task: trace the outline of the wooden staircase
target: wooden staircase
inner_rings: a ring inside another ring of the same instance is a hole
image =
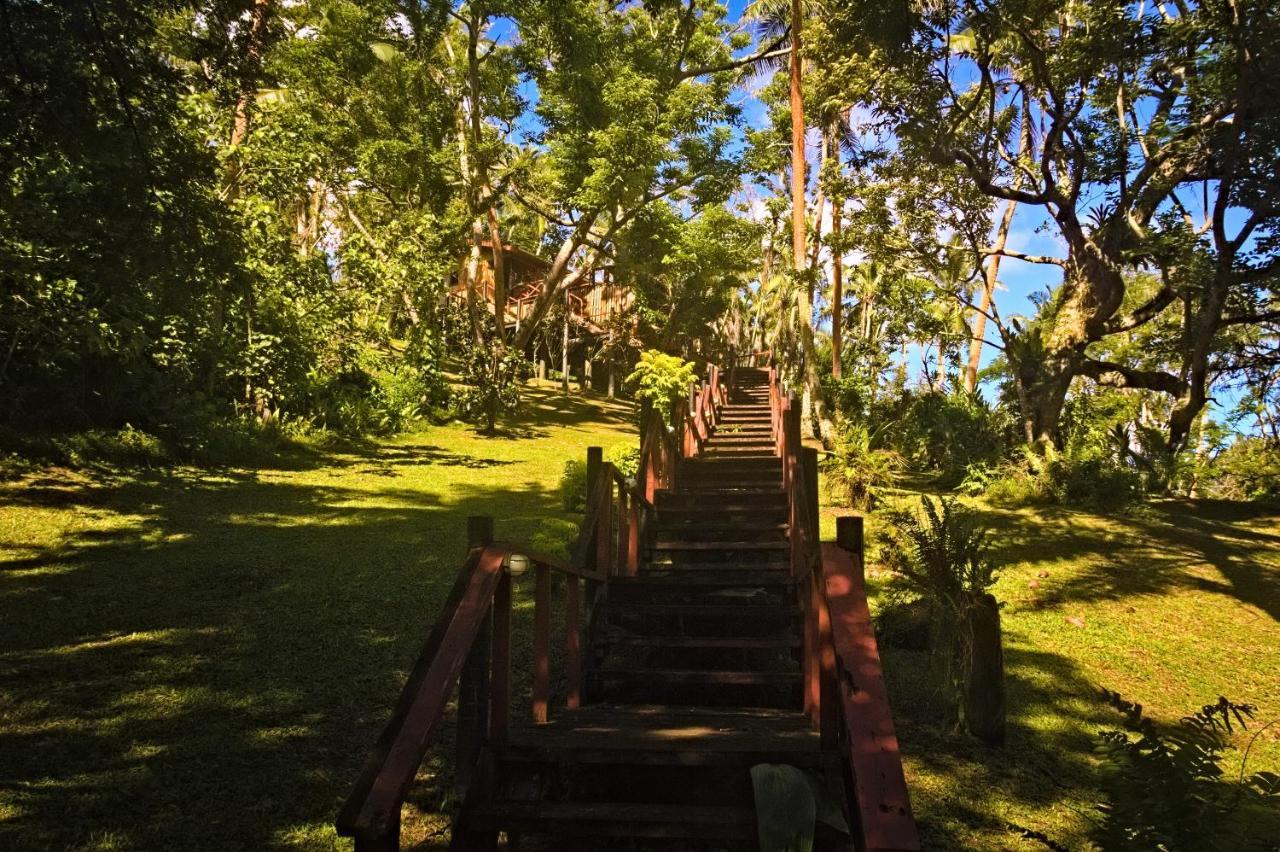
[[[758,833],[750,769],[761,763],[789,764],[813,773],[848,812],[852,837],[819,825],[815,849],[918,848],[913,826],[886,844],[868,843],[866,808],[848,760],[849,742],[837,731],[835,652],[825,657],[830,673],[823,680],[821,644],[830,633],[830,615],[797,560],[802,553],[816,554],[816,518],[797,514],[798,434],[786,435],[788,412],[773,370],[739,366],[728,387],[713,378],[685,407],[684,434],[649,430],[641,483],[632,495],[609,469],[601,472],[575,562],[618,563],[621,571],[597,573],[535,555],[538,571],[532,724],[508,723],[511,687],[499,679],[509,664],[510,616],[480,630],[477,635],[500,640],[478,665],[492,674],[487,713],[473,708],[465,672],[459,738],[460,763],[475,762],[455,826],[451,849],[497,849],[500,838],[541,848],[610,849],[623,837],[632,849],[755,850]],[[396,743],[383,743],[339,821],[339,830],[356,837],[359,850],[398,848],[398,809],[392,839],[385,823],[379,840],[362,826],[391,818],[368,805]],[[550,569],[567,574],[567,707],[548,714]],[[579,621],[579,580],[584,580],[590,617]],[[896,820],[911,823],[903,787]],[[500,616],[502,574],[495,582],[494,615]],[[396,714],[412,713],[413,700],[404,699]],[[469,731],[478,731],[474,745],[463,745]],[[444,650],[430,649],[437,666]],[[420,761],[426,745],[410,750]],[[466,664],[476,668],[474,647]]]

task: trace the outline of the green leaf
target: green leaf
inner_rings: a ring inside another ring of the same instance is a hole
[[[977,50],[977,41],[972,29],[966,29],[962,31],[951,35],[949,43],[950,47],[952,53],[963,54],[974,54]]]
[[[370,48],[373,54],[379,61],[386,62],[390,62],[399,56],[399,51],[397,47],[389,42],[381,41],[375,41],[370,43]]]

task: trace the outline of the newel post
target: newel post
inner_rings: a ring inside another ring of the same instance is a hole
[[[493,628],[493,613],[491,609],[484,618],[460,674],[458,706],[458,723],[456,741],[456,760],[455,789],[460,797],[465,794],[473,775],[487,733],[490,697],[490,674]],[[469,550],[487,547],[494,540],[494,522],[491,516],[470,516],[467,520],[467,542]]]
[[[856,571],[861,575],[864,570],[863,564],[864,550],[864,517],[855,515],[843,515],[836,518],[837,535],[835,540],[839,546],[852,554],[855,564]]]

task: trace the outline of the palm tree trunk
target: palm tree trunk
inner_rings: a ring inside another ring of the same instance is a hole
[[[832,328],[831,332],[832,352],[832,374],[834,379],[840,380],[842,375],[843,276],[842,253],[840,246],[841,224],[841,204],[839,199],[832,198],[832,239],[834,244],[831,255],[832,271]]]

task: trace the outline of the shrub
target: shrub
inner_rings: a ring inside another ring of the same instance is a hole
[[[96,463],[105,463],[128,467],[152,467],[173,463],[173,455],[161,440],[155,436],[127,424],[119,430],[91,430],[72,434],[54,439],[54,444],[63,463],[73,467],[81,467]]]
[[[1213,496],[1233,500],[1280,500],[1280,445],[1261,437],[1239,437],[1220,453],[1209,467],[1210,484],[1209,491]]]
[[[828,488],[847,498],[851,507],[868,508],[874,505],[881,490],[892,485],[902,466],[901,457],[893,450],[873,447],[873,434],[862,424],[847,424],[837,435],[831,453],[822,463]]]
[[[585,512],[587,497],[587,466],[584,460],[571,459],[565,462],[564,469],[558,487],[558,491],[563,509],[570,512]]]
[[[908,464],[919,470],[937,471],[945,485],[953,485],[962,479],[967,468],[975,464],[996,462],[1002,454],[1004,447],[1005,418],[985,402],[979,394],[956,391],[951,393],[928,392],[912,399],[893,433],[893,442]]]
[[[648,402],[661,412],[670,425],[673,406],[686,396],[695,378],[694,365],[678,357],[665,354],[657,350],[646,350],[641,354],[638,364],[625,382],[637,400]]]
[[[1135,470],[1099,454],[1074,455],[1048,447],[1042,455],[1029,446],[1023,446],[1021,459],[996,466],[984,465],[970,467],[959,488],[967,494],[982,493],[993,502],[1006,505],[1055,504],[1110,510],[1124,509],[1142,495],[1142,479]]]
[[[520,353],[509,350],[499,356],[492,343],[473,345],[465,354],[463,365],[463,387],[456,393],[456,402],[460,415],[470,422],[479,424],[486,433],[495,433],[499,417],[511,414],[518,410],[521,398],[521,387],[531,374],[530,364]]]
[[[584,460],[572,459],[566,462],[557,490],[563,507],[566,511],[577,512],[585,511],[587,499],[587,466]],[[614,465],[623,477],[632,479],[638,474],[640,455],[640,448],[629,442],[620,442],[605,452],[605,459]]]
[[[564,559],[569,558],[569,549],[579,536],[579,524],[570,520],[554,518],[542,519],[529,541],[530,547],[537,551]]]

